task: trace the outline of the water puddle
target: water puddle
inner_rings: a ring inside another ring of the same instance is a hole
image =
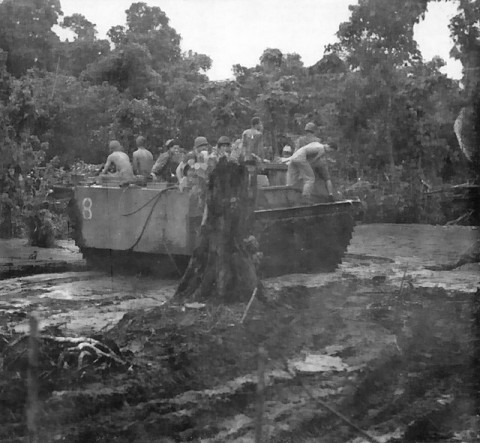
[[[387,262],[373,262],[366,259],[350,258],[344,261],[334,273],[316,274],[292,274],[265,280],[265,287],[272,289],[279,289],[286,286],[304,286],[310,288],[323,287],[334,282],[351,279],[378,281],[379,284],[385,284],[399,288],[411,285],[418,288],[432,288],[437,287],[447,290],[465,292],[475,292],[480,283],[480,274],[477,266],[467,266],[451,271],[432,271],[424,268],[436,264],[433,260],[424,260],[420,258],[402,258],[396,258],[393,263]]]
[[[297,360],[293,360],[289,362],[291,368],[300,373],[309,374],[313,374],[321,372],[338,372],[348,370],[348,365],[345,364],[340,357],[322,354],[307,354],[304,359]]]
[[[114,326],[126,313],[138,310],[147,310],[160,306],[173,296],[177,283],[173,281],[146,279],[134,279],[122,276],[113,278],[97,273],[72,273],[76,275],[33,276],[9,282],[8,289],[0,292],[0,313],[16,319],[6,323],[10,329],[22,333],[28,332],[27,312],[33,313],[39,320],[41,328],[58,326],[63,330],[85,334],[107,329]],[[23,318],[19,319],[18,312],[25,314]]]

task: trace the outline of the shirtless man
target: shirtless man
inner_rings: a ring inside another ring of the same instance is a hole
[[[128,156],[124,151],[123,153],[123,148],[120,143],[116,140],[112,140],[109,144],[109,148],[111,153],[108,157],[104,167],[100,175],[107,175],[109,169],[112,164],[116,167],[116,172],[113,174],[108,174],[122,178],[128,179],[134,177],[133,170]]]
[[[133,170],[136,175],[141,175],[146,177],[150,175],[154,162],[152,153],[145,148],[145,138],[142,136],[137,136],[136,142],[137,150],[133,154]]]

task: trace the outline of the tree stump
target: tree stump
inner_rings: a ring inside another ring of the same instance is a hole
[[[228,162],[225,158],[221,158],[210,176],[207,189],[206,208],[199,235],[199,245],[194,252],[177,290],[176,296],[196,299],[215,298],[225,301],[248,300],[255,288],[259,287],[259,280],[257,276],[257,268],[259,255],[256,241],[252,234],[254,219],[254,209],[256,194],[256,181],[255,166]]]

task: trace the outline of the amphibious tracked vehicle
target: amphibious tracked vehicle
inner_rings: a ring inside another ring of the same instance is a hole
[[[73,187],[73,196],[69,205],[70,218],[74,229],[74,237],[89,266],[160,271],[170,268],[181,274],[197,244],[197,236],[203,213],[202,197],[192,189],[180,190],[178,186],[165,183],[150,182],[143,185],[131,184],[126,186],[113,178],[103,176],[102,180],[88,179]],[[354,217],[360,206],[360,200],[345,200],[330,203],[326,201],[324,185],[317,182],[314,204],[301,204],[301,190],[284,185],[285,181],[286,165],[272,164],[265,167],[263,175],[258,176],[258,184],[255,215],[255,235],[263,256],[261,270],[263,275],[277,275],[297,272],[332,271],[340,263],[350,241],[355,224]]]

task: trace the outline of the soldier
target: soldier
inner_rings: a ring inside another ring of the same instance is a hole
[[[218,157],[225,157],[229,158],[231,153],[232,148],[230,139],[226,136],[222,136],[218,139],[217,146],[217,153]]]
[[[263,126],[261,121],[259,117],[253,117],[251,121],[251,127],[243,132],[242,137],[242,153],[245,160],[248,161],[252,160],[263,161],[265,157],[263,142]]]
[[[153,156],[151,152],[145,148],[145,138],[142,136],[137,136],[136,142],[137,150],[133,154],[133,169],[135,174],[138,175],[148,176],[152,169],[154,163]]]
[[[181,160],[176,170],[176,175],[179,182],[180,183],[185,176],[187,171],[184,169],[188,166],[187,170],[193,167],[195,163],[196,156],[193,152],[190,152],[186,153],[182,153],[180,157],[181,157]]]
[[[292,154],[292,150],[291,146],[287,145],[285,145],[282,150],[281,156],[283,157],[281,158],[287,158],[291,156]]]
[[[205,152],[206,152],[208,156],[208,151],[209,145],[208,141],[205,137],[201,136],[195,137],[193,151],[195,154],[198,161],[198,157],[202,155],[205,157]]]
[[[327,190],[329,195],[328,197],[330,201],[334,201],[332,184],[328,172],[325,173],[326,165],[323,158],[327,153],[336,149],[335,145],[330,145],[314,142],[304,146],[298,150],[290,157],[286,158],[282,158],[282,162],[288,163],[287,178],[287,185],[291,186],[295,186],[301,181],[303,182],[302,195],[303,199],[307,202],[311,202],[312,192],[314,189],[316,177],[315,170],[323,174],[326,181]]]
[[[114,164],[116,172],[112,175],[127,179],[133,178],[133,170],[128,155],[124,152],[121,144],[116,140],[112,140],[109,144],[109,148],[111,153],[108,157],[104,167],[100,175],[107,175],[110,167]]]
[[[176,170],[179,164],[180,147],[178,142],[172,139],[166,142],[167,151],[161,154],[160,155],[152,168],[151,172],[151,176],[155,179],[158,175],[161,180],[169,182],[175,182],[177,179],[176,174]]]

